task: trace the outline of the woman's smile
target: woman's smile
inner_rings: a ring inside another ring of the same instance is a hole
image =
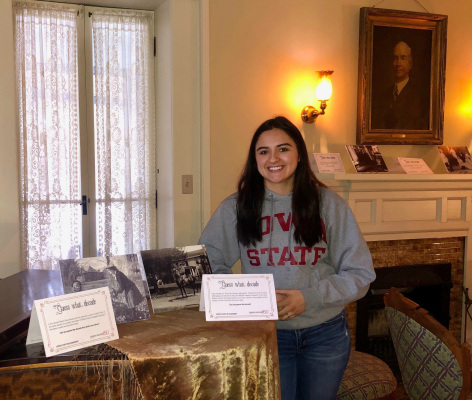
[[[295,142],[283,131],[279,129],[272,129],[261,134],[256,144],[256,159],[258,170],[264,180],[265,187],[274,192],[284,195],[289,193],[293,190],[294,174],[298,165],[298,151]]]

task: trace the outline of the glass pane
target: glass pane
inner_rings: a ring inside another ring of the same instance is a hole
[[[126,10],[94,10],[92,14],[93,59],[94,83],[94,117],[95,139],[97,250],[97,256],[136,253],[144,249],[152,248],[155,243],[155,219],[156,211],[154,205],[155,181],[155,164],[153,84],[153,57],[152,50],[153,28],[153,14],[149,12]]]

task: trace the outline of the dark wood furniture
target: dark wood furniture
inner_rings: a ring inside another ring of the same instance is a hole
[[[51,297],[63,294],[61,277],[59,271],[35,270],[25,270],[4,279],[0,280],[0,303],[2,306],[2,311],[0,314],[0,355],[19,341],[26,337],[29,325],[29,321],[34,300]]]

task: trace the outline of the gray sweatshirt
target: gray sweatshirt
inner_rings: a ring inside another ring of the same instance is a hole
[[[266,189],[262,213],[262,241],[255,246],[244,246],[237,240],[236,221],[236,204],[237,194],[233,194],[223,201],[210,220],[203,232],[199,242],[205,244],[213,274],[232,273],[231,267],[241,258],[242,273],[253,274],[269,273],[273,275],[276,289],[299,289],[303,294],[306,305],[306,311],[297,317],[286,321],[277,321],[277,329],[299,329],[314,326],[324,322],[340,313],[345,305],[366,295],[370,283],[376,278],[370,253],[349,206],[335,193],[328,189],[320,188],[321,198],[321,214],[323,229],[323,239],[312,248],[295,242],[293,235],[294,230],[291,211],[292,194],[283,196]]]

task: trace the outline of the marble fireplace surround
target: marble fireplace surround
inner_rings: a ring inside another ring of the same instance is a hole
[[[443,239],[447,241],[459,238],[464,241],[463,268],[463,285],[472,290],[472,174],[434,174],[428,175],[390,174],[317,174],[318,178],[347,201],[353,211],[367,242],[396,241],[412,241],[420,239]],[[472,324],[468,323],[466,338],[472,340]],[[462,325],[464,320],[464,306],[462,306]]]

